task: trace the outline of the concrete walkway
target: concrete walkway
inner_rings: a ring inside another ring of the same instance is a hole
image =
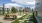
[[[7,23],[11,23],[13,21],[8,20],[4,20],[4,16],[0,16],[0,22]],[[16,17],[19,18],[23,16],[21,16]]]
[[[38,23],[42,23],[42,15],[38,15],[34,17],[37,19]]]
[[[12,21],[6,20],[4,20],[4,16],[0,16],[0,22],[6,23],[10,23]]]

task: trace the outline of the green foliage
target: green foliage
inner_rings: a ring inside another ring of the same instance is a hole
[[[30,21],[33,21],[33,23],[38,23],[34,15],[34,12],[32,16],[31,14]],[[32,18],[34,19],[31,19]]]
[[[2,23],[1,21],[0,23]]]
[[[16,13],[16,8],[14,7],[12,7],[11,11],[12,13]]]
[[[22,12],[22,10],[19,10],[19,12]]]
[[[25,15],[16,20],[10,23],[19,23],[18,19],[19,20],[23,20],[27,15]],[[24,18],[23,19],[23,17],[24,17]]]

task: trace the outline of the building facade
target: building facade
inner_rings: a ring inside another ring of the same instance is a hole
[[[42,0],[36,0],[35,7],[35,11],[36,11],[40,14],[42,14]]]
[[[4,14],[9,13],[10,9],[8,8],[4,8]],[[0,14],[3,14],[3,7],[0,7]]]

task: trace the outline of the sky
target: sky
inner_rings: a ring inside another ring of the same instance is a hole
[[[0,0],[0,7],[3,6],[3,2],[5,4],[5,8],[10,8],[14,6],[15,7],[23,7],[27,6],[25,7],[35,8],[35,0]]]

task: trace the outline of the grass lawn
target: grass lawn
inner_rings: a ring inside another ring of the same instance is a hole
[[[34,22],[32,23],[38,23],[35,17],[36,16],[34,16],[32,14],[31,18],[34,18],[29,20]]]
[[[20,18],[12,22],[10,23],[19,23],[19,21],[17,20],[22,20],[28,15],[25,15]],[[24,17],[24,18],[23,19],[23,17]]]
[[[33,23],[38,23],[34,15],[33,19]]]

